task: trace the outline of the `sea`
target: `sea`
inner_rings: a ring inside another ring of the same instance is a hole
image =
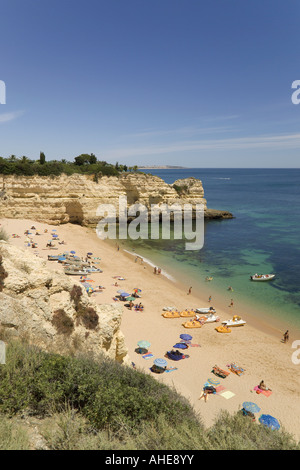
[[[202,250],[192,251],[185,250],[185,240],[154,240],[148,239],[126,240],[126,250],[141,256],[151,264],[160,267],[169,278],[185,283],[187,287],[192,286],[193,292],[212,297],[212,305],[215,296],[224,296],[227,306],[233,297],[236,314],[239,305],[247,306],[250,315],[258,316],[263,315],[265,321],[271,324],[277,321],[289,330],[294,329],[300,330],[300,169],[216,169],[187,168],[183,169],[151,169],[142,171],[158,176],[170,185],[180,178],[194,177],[202,181],[208,208],[231,211],[233,219],[205,221],[204,244]],[[268,282],[252,282],[249,277],[255,273],[262,274],[275,274],[275,279]],[[205,281],[206,277],[213,277],[212,281]],[[233,290],[228,290],[229,285]]]

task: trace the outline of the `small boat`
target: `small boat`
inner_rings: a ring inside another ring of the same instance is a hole
[[[230,329],[225,325],[221,325],[217,327],[214,329],[218,332],[223,333],[231,333],[231,329]]]
[[[249,278],[253,281],[269,281],[275,278],[275,274],[260,274],[260,275],[256,273]]]
[[[206,307],[202,308],[199,308],[195,309],[195,312],[200,313],[216,313],[216,310],[212,307]]]
[[[222,325],[224,325],[228,327],[232,327],[243,326],[246,324],[246,321],[242,320],[240,316],[234,315],[236,316],[233,316],[232,320],[224,321],[222,321]]]
[[[217,316],[213,314],[209,314],[209,315],[204,316],[205,320],[204,323],[209,323],[216,322],[220,321],[220,317]],[[204,317],[199,317],[202,319]]]
[[[165,318],[178,318],[180,317],[180,313],[177,311],[167,311],[162,314],[162,316]]]
[[[65,274],[72,275],[84,275],[91,274],[87,272],[85,268],[83,268],[76,266],[67,266],[69,267],[65,267],[64,270]]]
[[[202,322],[197,320],[191,320],[193,321],[189,321],[182,323],[182,327],[183,326],[186,328],[201,328],[202,326]]]
[[[184,312],[183,310],[180,314],[181,317],[193,317],[195,316],[195,312],[194,311],[190,311],[186,310]]]
[[[58,259],[62,256],[60,255],[48,255],[48,261],[58,261]]]

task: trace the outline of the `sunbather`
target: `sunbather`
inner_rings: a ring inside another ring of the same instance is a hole
[[[258,386],[259,389],[262,390],[267,391],[271,391],[271,389],[267,387],[266,386],[263,380],[261,380],[260,384]]]

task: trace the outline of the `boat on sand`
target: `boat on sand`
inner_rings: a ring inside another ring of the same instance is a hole
[[[246,321],[242,320],[242,318],[240,316],[236,315],[234,316],[233,316],[232,320],[224,321],[222,321],[222,325],[224,325],[228,327],[233,327],[244,326],[246,323]]]

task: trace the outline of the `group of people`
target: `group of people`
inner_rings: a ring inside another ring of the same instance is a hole
[[[154,274],[161,274],[161,268],[154,267]]]

